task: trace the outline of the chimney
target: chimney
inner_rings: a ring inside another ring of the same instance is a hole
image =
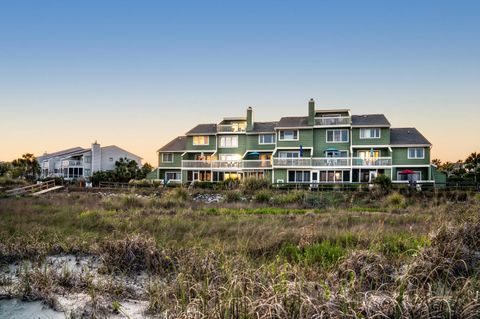
[[[311,98],[308,103],[308,125],[314,125],[315,111],[315,101]]]
[[[247,125],[246,130],[248,131],[252,131],[253,129],[253,110],[251,106],[250,105],[247,109]]]
[[[96,140],[93,144],[92,142],[91,151],[92,156],[91,159],[91,172],[93,173],[101,170],[101,151],[100,144],[96,143],[98,142]]]

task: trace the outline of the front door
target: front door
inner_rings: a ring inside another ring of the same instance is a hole
[[[311,187],[315,187],[314,188],[318,187],[319,179],[319,171],[311,171]]]
[[[198,181],[199,179],[199,171],[194,171],[193,174],[193,181]]]

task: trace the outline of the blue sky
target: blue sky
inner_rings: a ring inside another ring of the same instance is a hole
[[[433,156],[446,160],[457,160],[474,151],[480,151],[480,18],[480,1],[153,1],[19,1],[0,1],[0,135],[16,137],[2,140],[0,160],[10,160],[28,151],[36,154],[76,146],[87,146],[96,139],[103,144],[116,144],[137,153],[156,165],[155,150],[200,122],[217,122],[224,116],[243,115],[247,106],[253,106],[256,120],[277,120],[282,116],[306,115],[308,98],[314,97],[319,108],[349,107],[354,114],[385,113],[394,127],[415,126],[433,143]]]

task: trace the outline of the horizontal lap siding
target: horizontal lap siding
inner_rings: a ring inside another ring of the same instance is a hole
[[[407,147],[403,148],[391,148],[393,149],[393,153],[392,158],[393,165],[428,165],[430,162],[430,148],[428,147],[424,147],[425,152],[425,156],[424,159],[408,159],[408,149]]]
[[[258,144],[259,138],[260,133],[259,135],[247,135],[246,138],[247,142],[246,143],[246,148],[249,150],[258,150],[273,151],[275,147],[275,144]]]
[[[182,159],[181,156],[182,153],[172,153],[173,155],[173,163],[163,163],[162,160],[162,154],[168,153],[170,152],[161,152],[163,153],[159,153],[159,159],[158,157],[159,163],[159,167],[167,167],[165,168],[172,167],[180,167]]]
[[[215,150],[216,148],[216,136],[214,135],[209,135],[209,144],[207,145],[193,145],[193,136],[187,136],[187,150],[192,151],[199,150],[197,151],[211,150]]]
[[[245,134],[240,134],[242,135],[237,135],[238,137],[238,147],[234,148],[218,148],[218,154],[237,154],[242,155],[246,152],[246,147],[247,139]],[[217,137],[218,141],[217,142],[220,147],[220,138],[222,135],[220,135],[218,136]],[[230,135],[223,135],[223,136],[232,136]]]
[[[307,130],[298,130],[299,132],[299,140],[295,141],[280,141],[279,138],[279,134],[277,131],[277,146],[280,147],[286,147],[299,148],[301,144],[304,148],[307,147],[313,147],[313,132],[312,128]]]
[[[339,143],[327,143],[326,140],[326,131],[329,129],[315,129],[314,132],[313,136],[314,140],[314,157],[325,157],[325,150],[329,148],[335,148],[339,150],[345,150],[347,151],[349,156],[350,156],[350,143],[351,135],[349,138],[349,142]]]
[[[360,139],[360,128],[352,128],[352,145],[389,145],[390,143],[390,129],[388,128],[381,128],[380,138]]]

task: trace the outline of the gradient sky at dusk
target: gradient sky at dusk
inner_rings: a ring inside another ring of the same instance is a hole
[[[243,116],[247,106],[252,105],[257,121],[278,120],[281,116],[306,116],[308,99],[314,97],[318,108],[351,108],[353,114],[384,113],[394,127],[416,127],[433,143],[432,156],[445,160],[455,161],[480,148],[480,1],[341,1],[168,1],[40,1],[0,1],[0,160],[11,160],[28,151],[38,155],[76,146],[88,147],[95,139],[103,145],[115,144],[141,156],[156,166],[156,150],[177,135],[181,135],[198,123],[219,122],[223,116]]]

